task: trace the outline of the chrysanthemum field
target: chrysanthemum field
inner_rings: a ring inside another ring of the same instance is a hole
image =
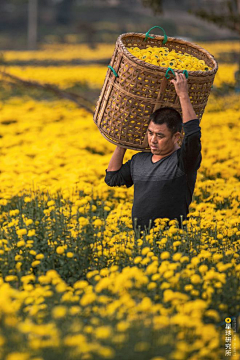
[[[134,235],[131,222],[133,188],[110,188],[104,183],[105,171],[115,147],[103,138],[93,121],[92,115],[69,100],[63,100],[38,89],[24,87],[4,80],[0,84],[0,149],[1,153],[0,176],[0,360],[7,360],[136,360],[204,360],[239,359],[239,335],[232,325],[230,332],[226,330],[226,318],[238,322],[240,311],[240,158],[239,154],[240,134],[240,109],[239,94],[234,89],[234,74],[238,64],[219,58],[223,52],[239,51],[239,44],[233,42],[201,44],[220,60],[214,87],[201,122],[202,134],[202,162],[186,227],[180,230],[174,220],[166,230],[165,219],[159,219],[150,233]],[[24,79],[53,84],[64,90],[79,91],[96,94],[102,87],[107,67],[98,65],[74,65],[74,59],[94,60],[111,57],[114,46],[98,46],[94,51],[79,45],[49,45],[36,52],[7,52],[3,54],[4,63],[0,69]],[[134,152],[127,150],[125,160],[130,159]],[[63,62],[59,65],[51,65],[58,60]]]

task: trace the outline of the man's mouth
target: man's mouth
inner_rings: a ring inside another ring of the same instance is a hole
[[[150,145],[151,149],[156,150],[157,148],[157,146],[151,145],[151,147]]]

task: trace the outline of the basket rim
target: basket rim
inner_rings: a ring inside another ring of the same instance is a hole
[[[148,63],[143,60],[139,59],[133,55],[128,51],[123,43],[123,39],[128,37],[133,36],[139,37],[144,39],[147,35],[143,33],[139,33],[131,32],[129,33],[123,33],[117,38],[116,47],[118,43],[119,44],[123,52],[127,58],[134,62],[139,66],[140,65],[151,70],[155,70],[162,72],[162,71],[166,72],[167,67],[160,67],[160,66]],[[188,46],[198,50],[203,53],[213,62],[214,66],[212,70],[206,71],[188,71],[188,74],[194,76],[210,76],[217,73],[218,68],[218,64],[214,56],[202,47],[194,43],[184,40],[178,38],[168,37],[168,42],[173,42],[188,45]],[[152,34],[149,34],[155,37],[151,40],[163,40],[164,36]],[[174,69],[175,72],[182,72],[184,70]]]

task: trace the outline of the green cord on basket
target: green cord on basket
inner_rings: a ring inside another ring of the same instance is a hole
[[[108,68],[110,68],[115,76],[116,77],[118,77],[118,74],[117,73],[112,66],[108,65]]]
[[[169,67],[166,72],[165,76],[168,80],[170,77],[169,72],[170,70],[175,77],[175,73],[173,69]],[[185,75],[186,79],[188,79],[188,71],[187,70],[183,70],[183,74]]]
[[[167,41],[167,36],[164,29],[162,27],[158,26],[155,26],[151,28],[146,34],[144,41],[146,41],[148,38],[149,36],[151,39],[155,38],[149,35],[149,34],[152,29],[157,27],[158,28],[159,28],[163,31],[164,35],[163,43],[164,45]]]
[[[188,71],[187,70],[183,70],[183,74],[185,75],[186,79],[188,79]]]
[[[168,75],[169,71],[171,71],[175,77],[175,73],[173,69],[169,67],[166,72],[165,76],[168,80],[170,77],[169,73]]]

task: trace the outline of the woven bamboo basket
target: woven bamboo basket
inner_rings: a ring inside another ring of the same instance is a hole
[[[150,115],[160,107],[169,106],[177,110],[182,114],[179,99],[176,93],[174,85],[169,81],[175,77],[172,72],[168,72],[166,68],[150,64],[133,56],[125,47],[137,46],[141,49],[148,47],[147,45],[160,47],[162,46],[167,47],[170,51],[174,49],[177,52],[187,53],[205,61],[206,65],[213,69],[209,71],[188,71],[188,89],[191,102],[200,121],[205,109],[218,66],[216,61],[212,55],[200,46],[180,39],[168,37],[157,35],[151,35],[147,34],[137,33],[128,33],[120,35],[117,40],[115,48],[105,79],[103,87],[94,112],[94,121],[98,127],[101,133],[107,140],[116,145],[133,150],[144,151],[150,151],[147,138],[147,131]],[[176,70],[177,72],[182,73],[182,70]]]

